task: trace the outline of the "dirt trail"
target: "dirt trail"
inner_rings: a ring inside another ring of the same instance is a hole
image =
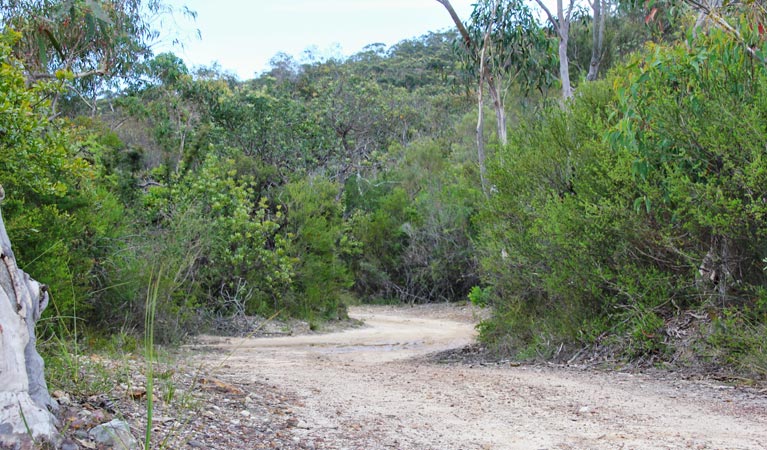
[[[474,339],[474,329],[468,311],[439,314],[427,309],[353,308],[351,315],[367,323],[365,327],[332,334],[254,339],[205,338],[204,344],[221,351],[205,352],[202,357],[211,365],[222,364],[221,375],[234,382],[262,381],[300,398],[293,411],[299,419],[292,430],[295,445],[305,448],[356,449],[743,449],[767,449],[767,397],[764,392],[745,391],[719,385],[674,380],[658,381],[648,376],[529,367],[478,367],[432,364],[420,355],[465,345]]]

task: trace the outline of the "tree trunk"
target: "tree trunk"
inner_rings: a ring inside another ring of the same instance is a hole
[[[54,404],[48,393],[43,370],[43,360],[37,352],[34,328],[48,302],[47,287],[32,279],[17,266],[8,235],[0,212],[0,305],[0,394],[0,448],[28,448],[43,441],[55,442],[59,439],[54,417],[48,408],[53,408]],[[4,195],[0,186],[0,201]]]
[[[480,172],[480,178],[482,190],[487,198],[489,194],[487,183],[486,166],[486,157],[483,132],[484,128],[484,102],[483,97],[484,83],[486,82],[493,98],[494,105],[497,115],[499,96],[494,81],[488,70],[486,63],[486,53],[489,43],[491,28],[489,24],[484,36],[479,57],[480,61],[478,91],[478,120],[476,132],[478,152],[478,160]],[[496,1],[493,7],[493,16],[497,9],[498,3]],[[504,140],[505,138],[505,124],[504,126]],[[498,126],[500,131],[500,123]]]
[[[488,79],[488,91],[492,100],[496,116],[497,133],[500,143],[505,146],[508,142],[506,122],[507,123],[505,111],[503,104],[503,100],[499,91],[491,76],[487,73]]]
[[[549,21],[556,31],[558,40],[558,50],[560,73],[560,79],[562,86],[562,96],[563,104],[572,97],[572,91],[569,73],[569,60],[567,52],[569,37],[569,29],[573,11],[575,0],[571,0],[566,13],[563,4],[563,0],[557,0],[557,17],[554,16],[542,0],[535,0],[544,11]]]
[[[592,7],[593,11],[592,54],[590,62],[589,69],[586,79],[589,81],[593,81],[597,79],[602,56],[604,36],[605,18],[605,14],[603,10],[603,0],[593,0]]]
[[[478,87],[478,117],[476,129],[476,136],[478,160],[481,186],[483,193],[487,198],[488,194],[486,176],[485,154],[483,130],[484,128],[483,81],[482,83],[483,78],[481,75]]]
[[[571,0],[570,9],[566,15],[564,11],[562,0],[557,1],[558,24],[556,24],[559,36],[559,42],[558,49],[560,65],[560,77],[562,85],[562,94],[563,100],[569,100],[572,96],[572,91],[569,73],[569,60],[567,52],[569,39],[570,13],[575,0]]]
[[[479,70],[478,97],[478,120],[476,133],[480,178],[482,189],[485,195],[489,195],[486,177],[485,150],[483,132],[484,125],[483,98],[484,83],[487,83],[488,91],[491,97],[496,116],[496,122],[498,138],[502,145],[507,145],[506,116],[502,98],[494,79],[486,64],[485,56],[491,30],[489,26],[485,33],[478,57],[480,65]],[[478,48],[478,43],[474,42],[452,6],[449,0],[435,0],[446,8],[461,35],[467,51],[471,52]],[[497,0],[493,7],[493,16],[498,6]]]
[[[735,264],[735,259],[732,254],[731,243],[730,239],[725,236],[716,236],[712,237],[710,246],[700,265],[699,272],[700,277],[696,279],[696,284],[705,292],[715,295],[721,307],[723,308],[728,305],[729,287],[732,282],[737,283],[741,281],[735,278],[736,269]]]
[[[471,49],[473,43],[471,38],[466,28],[452,6],[449,0],[435,0],[444,6],[448,12],[455,24],[458,30],[462,37],[465,46],[467,50]]]
[[[560,30],[561,35],[559,41],[558,50],[560,65],[560,77],[562,85],[562,96],[563,100],[569,100],[572,96],[572,91],[569,74],[569,61],[567,51],[569,36],[569,23],[566,22],[562,24],[563,29]]]

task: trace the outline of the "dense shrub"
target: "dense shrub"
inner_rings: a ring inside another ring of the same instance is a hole
[[[547,354],[562,345],[611,339],[626,356],[663,356],[669,349],[663,321],[682,309],[706,306],[752,308],[757,290],[765,281],[762,259],[765,252],[765,155],[763,131],[767,126],[767,72],[725,37],[714,32],[694,46],[652,46],[625,66],[613,72],[607,81],[584,85],[566,110],[551,109],[518,127],[509,146],[498,153],[490,176],[497,192],[480,218],[484,282],[492,287],[496,317],[482,326],[483,338],[508,351],[521,351],[523,355]]]
[[[48,95],[56,91],[56,82],[44,83],[29,88],[18,62],[11,57],[11,46],[19,36],[0,33],[0,181],[6,192],[3,213],[19,264],[35,278],[49,285],[52,293],[52,302],[45,316],[66,317],[69,324],[75,316],[89,317],[88,304],[98,286],[104,256],[109,252],[107,243],[116,233],[123,210],[116,198],[109,191],[110,180],[101,179],[98,169],[90,155],[99,151],[100,143],[90,140],[87,132],[82,133],[66,121],[51,119],[53,113],[47,100]]]
[[[377,179],[367,180],[359,177],[347,183],[347,207],[354,212],[351,218],[352,231],[362,245],[363,254],[355,263],[355,290],[363,299],[375,301],[396,299],[403,302],[414,303],[463,300],[471,287],[477,283],[476,261],[474,255],[472,238],[474,234],[470,221],[480,197],[479,190],[470,186],[477,180],[463,176],[464,163],[456,160],[456,153],[443,143],[424,139],[409,146],[393,168]]]
[[[285,307],[295,315],[311,319],[333,319],[346,318],[349,290],[354,282],[349,266],[352,258],[359,253],[359,245],[351,236],[343,219],[343,203],[336,200],[339,190],[338,185],[318,177],[299,180],[285,186],[283,200],[287,207],[286,238],[289,242],[287,251],[294,262],[294,275],[291,290],[292,302],[286,302]]]

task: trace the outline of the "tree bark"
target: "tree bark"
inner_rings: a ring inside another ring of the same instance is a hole
[[[55,418],[49,409],[55,406],[48,392],[44,376],[43,361],[36,349],[35,326],[48,302],[47,287],[32,279],[17,266],[1,213],[0,214],[0,312],[0,376],[0,448],[22,448],[45,441],[56,442],[60,439],[55,424]],[[5,196],[0,186],[0,200]]]
[[[544,11],[549,21],[552,25],[557,33],[558,41],[558,50],[560,73],[560,79],[562,86],[562,95],[563,103],[572,97],[572,90],[569,73],[569,60],[567,52],[570,23],[575,2],[575,0],[571,0],[566,13],[563,4],[563,0],[557,0],[557,16],[556,18],[541,0],[535,0]]]
[[[507,122],[503,100],[494,80],[488,73],[487,76],[488,91],[492,100],[494,109],[496,115],[497,135],[500,143],[505,146],[508,142],[506,122]]]
[[[447,10],[455,24],[464,41],[464,44],[467,49],[471,49],[473,43],[471,38],[467,30],[460,19],[449,0],[435,0],[444,6]]]
[[[562,98],[566,101],[572,97],[572,89],[569,74],[569,60],[567,52],[569,37],[569,21],[566,21],[561,24],[558,51],[560,66],[560,78],[562,86]]]
[[[483,93],[484,89],[483,84],[483,77],[480,75],[480,81],[478,85],[478,119],[476,129],[476,137],[481,187],[484,194],[487,198],[488,194],[486,179],[486,173],[485,154],[483,129],[484,129],[484,107]],[[485,49],[484,46],[481,52],[480,73],[484,70],[484,57]]]
[[[590,62],[589,69],[586,79],[589,81],[593,81],[597,79],[602,57],[604,37],[605,17],[604,6],[606,6],[605,0],[592,0],[593,20],[592,43],[592,54]]]
[[[494,109],[496,116],[496,126],[498,138],[502,145],[506,145],[508,141],[506,125],[507,121],[502,97],[495,80],[487,66],[484,62],[484,56],[487,45],[488,34],[486,33],[480,53],[480,69],[479,73],[480,81],[480,85],[487,82],[488,91],[492,100]],[[466,28],[456,13],[449,0],[435,0],[444,6],[453,20],[463,40],[466,50],[470,52],[477,48],[477,44],[471,38]],[[494,11],[498,8],[497,1],[494,5]]]

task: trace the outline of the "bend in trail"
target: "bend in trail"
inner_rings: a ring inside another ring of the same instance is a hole
[[[214,366],[225,361],[222,376],[237,382],[266,382],[301,399],[293,410],[301,420],[292,430],[298,448],[359,449],[632,449],[767,449],[767,400],[763,394],[743,392],[733,388],[682,381],[656,381],[648,376],[535,367],[477,367],[433,364],[418,356],[469,344],[475,337],[474,327],[464,310],[464,320],[423,313],[429,309],[355,308],[350,315],[365,322],[366,327],[328,334],[271,338],[206,338],[204,343],[217,351],[199,356]]]

